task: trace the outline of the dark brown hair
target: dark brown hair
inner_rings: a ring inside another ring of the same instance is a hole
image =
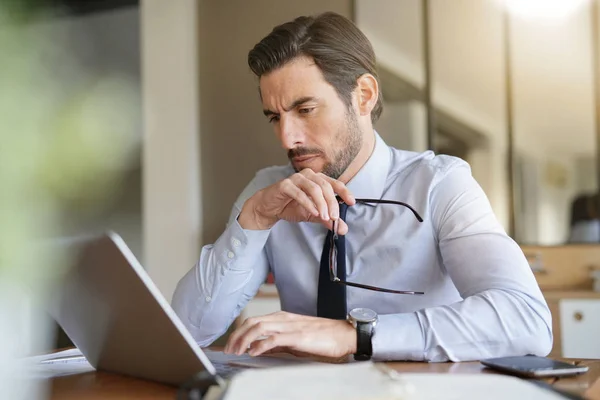
[[[275,27],[272,32],[255,45],[248,55],[248,64],[255,75],[259,77],[283,66],[287,63],[300,56],[307,56],[313,59],[322,72],[325,80],[334,87],[342,101],[351,108],[351,93],[357,86],[357,78],[366,73],[371,73],[379,81],[376,69],[376,58],[370,42],[354,23],[341,15],[331,12],[327,12],[316,16],[302,16],[291,21]],[[382,96],[380,87],[378,100],[371,113],[371,119],[373,123],[378,119],[382,111]]]

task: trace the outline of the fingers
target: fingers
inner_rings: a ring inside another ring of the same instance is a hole
[[[284,351],[289,353],[318,356],[332,358],[338,358],[356,352],[356,330],[345,321],[330,320],[321,318],[303,316],[287,313],[277,313],[269,315],[270,321],[261,321],[261,318],[249,319],[249,328],[232,343],[228,343],[229,352],[234,352],[239,355],[247,351],[252,357],[275,351]],[[267,337],[259,340],[262,335]],[[279,319],[273,320],[274,317]]]
[[[348,231],[348,227],[346,223],[339,219],[339,201],[336,195],[349,205],[353,205],[357,202],[344,183],[320,173],[315,173],[308,168],[281,181],[280,187],[281,193],[298,204],[303,211],[301,217],[295,214],[289,215],[282,218],[291,220],[295,222],[300,221],[309,221],[323,224],[328,230],[333,230],[333,221],[338,221],[337,226],[337,233],[344,236]]]
[[[302,333],[295,331],[297,332],[289,332],[276,334],[269,337],[253,345],[249,353],[252,356],[258,356],[264,354],[264,353],[276,348],[285,348],[285,352],[295,352],[294,348],[302,339]]]
[[[325,178],[324,180],[324,175],[320,174],[313,174],[312,179],[314,182],[318,184],[320,188],[325,199],[327,210],[328,216],[325,220],[331,219],[334,220],[339,218],[339,204],[332,186]]]
[[[350,191],[345,184],[340,181],[323,174],[320,174],[324,180],[326,180],[331,186],[334,192],[347,204],[351,206],[355,204],[356,202],[354,197]]]
[[[259,322],[246,331],[244,335],[239,338],[235,345],[234,352],[238,355],[245,353],[253,342],[261,342],[276,334],[280,334],[284,332],[296,331],[301,329],[304,324],[301,322]],[[260,337],[268,337],[261,340]]]
[[[323,221],[336,220],[339,216],[339,203],[336,197],[336,193],[345,202],[349,205],[355,205],[355,199],[344,183],[327,176],[321,173],[314,173],[311,169],[306,169],[294,175],[289,180],[303,191],[308,196],[319,211],[319,216]],[[312,211],[309,207],[307,210]]]
[[[251,326],[232,343],[230,351],[235,354],[240,355],[246,352],[251,343],[257,340],[262,336],[268,336],[280,331],[281,327],[281,323],[273,322],[267,322],[261,321]]]
[[[319,212],[319,216],[322,220],[327,221],[331,218],[338,218],[333,215],[339,215],[337,203],[332,189],[324,180],[319,178],[313,173],[299,173],[290,178],[298,187],[310,197]],[[329,190],[323,191],[324,186],[329,186]],[[336,208],[334,209],[330,209],[330,205]]]
[[[320,212],[311,198],[293,181],[293,177],[284,179],[281,183],[281,188],[282,192],[297,202],[305,209],[315,218],[320,218]]]
[[[340,218],[338,218],[336,224],[337,232],[339,235],[343,235],[347,234],[349,228],[345,221]],[[329,230],[333,230],[334,221],[330,220],[331,221],[324,221],[314,218],[316,219],[311,219],[311,222],[316,222],[320,223],[324,226]]]
[[[225,353],[232,353],[241,354],[245,352],[250,344],[261,336],[265,336],[279,331],[288,330],[283,326],[287,323],[298,320],[299,316],[291,313],[281,312],[276,312],[265,316],[249,318],[237,329],[232,333],[224,350]]]

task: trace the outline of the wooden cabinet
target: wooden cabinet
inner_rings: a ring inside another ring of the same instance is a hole
[[[600,357],[600,292],[592,290],[599,285],[594,279],[600,270],[600,245],[570,245],[546,247],[542,246],[521,246],[551,311],[554,342],[550,357],[580,357],[585,358]]]
[[[560,324],[560,328],[562,335],[562,341],[561,346],[563,357],[600,358],[600,298],[596,299],[563,299],[559,301]]]
[[[550,357],[571,357],[592,358],[600,356],[600,293],[589,291],[545,291],[544,294],[552,315],[554,342]]]

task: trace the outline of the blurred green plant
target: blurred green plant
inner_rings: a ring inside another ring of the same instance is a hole
[[[69,255],[50,250],[52,246],[38,246],[50,239],[62,236],[65,217],[81,218],[103,206],[118,188],[120,175],[139,145],[134,123],[139,113],[135,88],[127,79],[115,76],[96,76],[81,67],[69,52],[68,38],[59,36],[38,7],[29,14],[27,6],[31,1],[10,0],[0,4],[0,397],[15,399],[38,398],[45,388],[41,380],[23,380],[27,375],[26,369],[13,361],[50,345],[54,333],[42,306],[48,292],[61,274]]]
[[[69,46],[64,37],[57,36],[37,8],[33,14],[27,14],[22,2],[19,8],[2,8],[10,3],[0,3],[0,322],[0,393],[13,399],[38,397],[43,388],[40,382],[25,382],[12,361],[49,344],[54,334],[41,308],[47,292],[60,275],[69,255],[48,251],[51,247],[36,245],[46,240],[61,236],[65,216],[69,217],[75,208],[79,218],[101,207],[117,190],[120,175],[130,160],[130,155],[139,146],[134,122],[138,113],[135,87],[125,79],[115,76],[95,76],[80,67],[68,51]]]
[[[92,76],[81,68],[49,30],[39,29],[32,18],[7,19],[15,13],[3,13],[0,7],[0,267],[0,281],[38,283],[42,285],[59,271],[46,260],[31,259],[39,255],[27,249],[33,239],[55,237],[61,234],[61,218],[70,207],[76,204],[79,210],[92,212],[113,194],[121,171],[129,160],[128,156],[137,145],[135,136],[132,114],[136,113],[133,88],[127,80],[113,76]]]

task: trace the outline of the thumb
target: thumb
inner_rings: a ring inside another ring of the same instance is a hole
[[[338,218],[336,223],[337,227],[337,234],[339,235],[343,235],[347,234],[349,228],[348,227],[346,223],[340,218]],[[332,220],[326,221],[322,220],[318,221],[328,229],[328,230],[332,230],[333,228],[334,221]]]
[[[332,230],[334,221],[330,219],[331,220],[324,220],[319,217],[317,217],[310,215],[308,219],[308,222],[319,223],[326,227],[328,230]],[[337,235],[343,235],[347,234],[349,228],[345,222],[341,218],[337,218]]]

